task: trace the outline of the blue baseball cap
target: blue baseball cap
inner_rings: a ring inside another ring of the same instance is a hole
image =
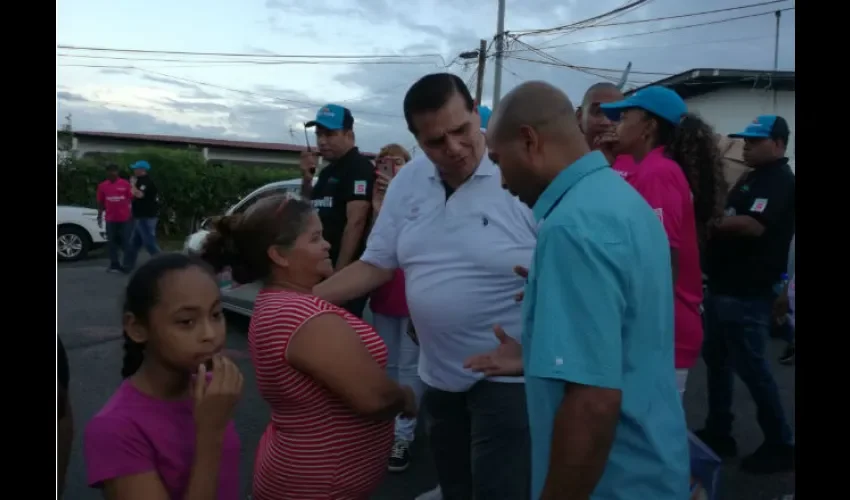
[[[353,127],[354,119],[349,109],[335,104],[328,104],[318,109],[315,120],[310,121],[305,124],[306,127],[310,127],[319,126],[329,130],[351,130]]]
[[[625,99],[617,102],[601,104],[600,108],[608,119],[618,122],[622,112],[627,109],[636,108],[649,112],[677,126],[683,115],[687,113],[687,106],[683,99],[674,91],[662,86],[651,86],[639,90]]]
[[[482,105],[478,107],[478,111],[481,119],[481,128],[486,130],[492,112],[490,108]]]
[[[779,139],[787,143],[790,132],[787,122],[783,117],[774,115],[760,115],[741,132],[733,134],[729,134],[729,138],[774,139]]]
[[[131,169],[136,170],[134,169],[150,170],[151,168],[150,164],[146,161],[144,160],[140,160],[138,161],[137,161],[131,165]]]

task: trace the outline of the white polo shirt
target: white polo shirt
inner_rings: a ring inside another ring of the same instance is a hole
[[[441,390],[458,392],[467,390],[484,376],[463,369],[464,360],[472,355],[486,352],[499,346],[491,327],[497,323],[519,342],[521,338],[521,306],[513,299],[525,284],[513,271],[515,265],[529,266],[536,240],[536,224],[530,209],[502,188],[500,172],[485,153],[475,173],[448,198],[435,166],[424,156],[418,157],[401,169],[390,185],[361,260],[385,269],[402,268],[405,274],[407,304],[420,341],[419,375],[426,384]],[[522,382],[522,377],[493,377],[493,381]]]

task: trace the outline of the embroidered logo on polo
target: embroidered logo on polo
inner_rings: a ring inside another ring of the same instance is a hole
[[[333,197],[327,196],[319,199],[311,200],[311,204],[315,209],[326,208],[333,208]]]

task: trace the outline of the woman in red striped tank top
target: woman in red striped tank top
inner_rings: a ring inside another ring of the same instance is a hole
[[[393,439],[393,421],[397,415],[415,412],[414,391],[391,380],[386,376],[387,348],[371,326],[350,313],[310,294],[313,287],[333,272],[319,217],[308,203],[276,195],[259,201],[241,217],[226,217],[218,221],[212,234],[208,237],[202,255],[218,269],[230,266],[234,279],[242,284],[264,279],[264,285],[256,300],[249,330],[250,349],[260,393],[271,407],[272,418],[258,446],[253,479],[254,500],[365,500],[378,487],[384,475]]]

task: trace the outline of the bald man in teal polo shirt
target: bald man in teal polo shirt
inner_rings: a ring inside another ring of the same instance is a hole
[[[689,453],[684,415],[675,380],[674,357],[673,291],[668,242],[661,222],[643,198],[611,169],[601,152],[590,152],[576,123],[572,105],[561,91],[544,82],[527,82],[508,94],[494,112],[487,135],[490,155],[500,167],[509,190],[531,207],[539,224],[538,240],[524,293],[522,346],[496,328],[501,344],[497,350],[468,360],[468,367],[488,374],[524,371],[532,444],[532,500],[681,500],[689,498]]]

